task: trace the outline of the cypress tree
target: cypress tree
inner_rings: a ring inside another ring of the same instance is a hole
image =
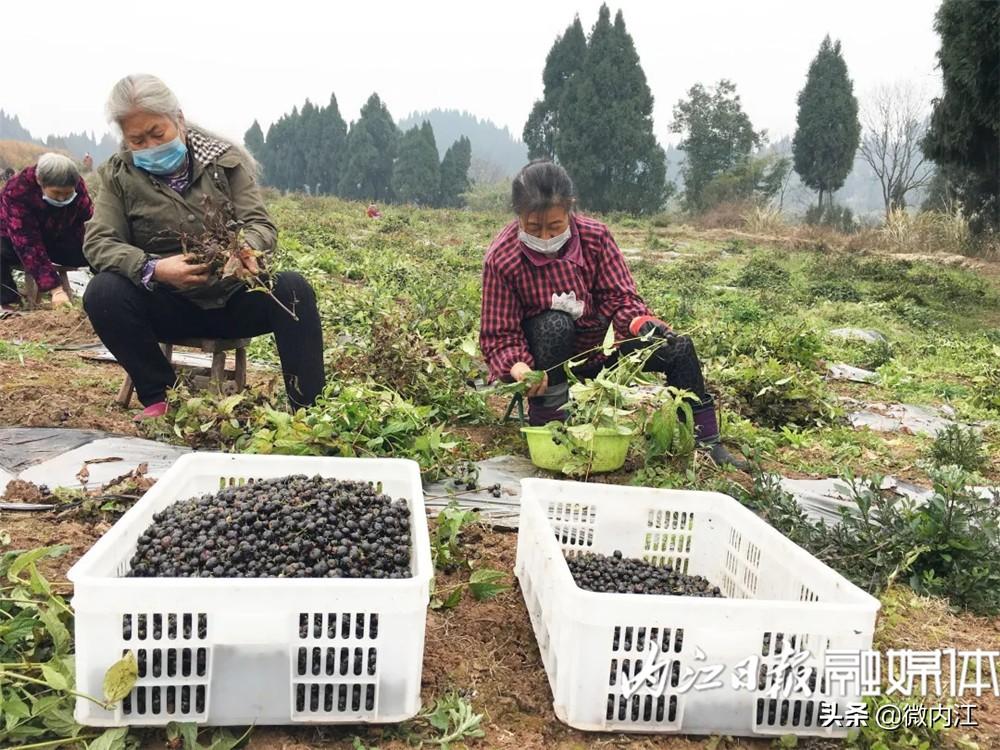
[[[392,187],[393,165],[397,152],[399,133],[392,116],[377,94],[373,94],[362,108],[359,120],[353,124],[347,136],[344,165],[340,175],[339,194],[349,199],[386,201],[392,199]]]
[[[323,161],[320,110],[307,98],[302,109],[300,119],[295,137],[295,141],[302,154],[303,164],[302,182],[309,187],[309,191],[315,191],[318,185],[323,190],[325,174]]]
[[[805,87],[798,94],[797,127],[792,146],[795,170],[805,185],[819,192],[818,204],[822,207],[824,195],[829,195],[832,205],[832,193],[842,186],[853,165],[860,138],[861,127],[858,115],[858,104],[841,50],[840,41],[832,42],[827,34],[810,66]]]
[[[468,173],[471,163],[471,143],[468,137],[462,136],[449,147],[440,165],[440,184],[439,205],[445,207],[456,207],[461,206],[463,201],[462,197],[470,188]]]
[[[654,137],[652,117],[653,100],[633,42],[620,11],[612,24],[608,5],[602,5],[597,22],[591,34],[582,68],[567,82],[558,111],[559,128],[555,138],[556,156],[575,181],[582,205],[598,211],[622,210],[636,213],[654,212],[662,206],[665,194],[665,153]]]
[[[335,95],[331,94],[329,104],[320,111],[320,137],[321,145],[319,158],[321,165],[323,192],[332,194],[338,191],[340,179],[340,170],[344,157],[347,135],[347,126],[340,112]]]
[[[938,56],[943,82],[943,97],[935,100],[929,128],[923,142],[924,153],[947,172],[947,176],[970,222],[971,229],[978,234],[991,229],[1000,231],[1000,86],[997,79],[1000,63],[1000,5],[993,0],[944,0],[936,14],[935,28],[942,40]]]
[[[587,50],[587,42],[580,19],[576,17],[562,36],[558,37],[547,55],[543,75],[543,98],[535,103],[524,128],[523,139],[528,147],[529,158],[555,158],[555,142],[559,127],[558,123],[559,107],[567,82],[581,69]]]
[[[433,205],[437,201],[440,178],[437,149],[430,123],[426,121],[420,126],[415,126],[402,135],[399,144],[399,155],[394,166],[392,185],[394,196],[401,202],[427,206]]]
[[[250,127],[246,132],[244,136],[244,145],[258,161],[263,161],[265,152],[265,142],[264,135],[259,122],[255,119]]]

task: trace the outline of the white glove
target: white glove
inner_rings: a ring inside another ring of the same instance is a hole
[[[585,303],[581,300],[577,300],[574,290],[569,292],[561,294],[553,294],[552,297],[551,309],[568,313],[575,321],[583,315],[585,308]]]

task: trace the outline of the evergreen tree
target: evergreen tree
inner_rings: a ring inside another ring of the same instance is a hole
[[[943,80],[943,96],[935,101],[929,128],[923,142],[924,153],[948,172],[948,177],[974,232],[981,233],[991,229],[1000,231],[1000,88],[997,77],[1000,65],[1000,4],[992,0],[944,0],[936,14],[935,27],[942,40],[938,58]]]
[[[322,192],[330,194],[336,193],[339,187],[341,165],[344,159],[347,135],[347,126],[340,112],[335,95],[331,94],[329,105],[321,110],[319,131],[320,147],[318,156],[322,178]]]
[[[468,173],[471,163],[472,146],[469,139],[463,136],[451,145],[445,154],[440,166],[440,191],[438,204],[443,207],[460,207],[464,201],[462,197],[470,188]]]
[[[582,205],[598,211],[622,210],[637,213],[648,213],[661,209],[665,195],[665,155],[653,133],[652,113],[653,99],[620,10],[612,25],[608,5],[602,5],[597,22],[591,34],[582,66],[567,82],[559,105],[555,143],[556,157],[574,179]]]
[[[399,132],[387,108],[376,94],[372,95],[362,108],[359,120],[353,123],[346,140],[345,159],[340,176],[339,195],[350,199],[387,201],[392,199],[392,187],[393,165],[396,155],[399,137]]]
[[[295,142],[301,151],[304,166],[303,170],[302,181],[311,193],[328,187],[325,182],[325,160],[321,135],[322,125],[320,110],[307,98],[301,112],[301,118],[297,125],[295,136]]]
[[[523,139],[527,146],[529,158],[556,158],[555,143],[558,130],[559,107],[568,81],[581,69],[587,50],[587,42],[580,20],[577,16],[562,36],[558,37],[547,55],[543,75],[543,98],[535,103],[524,128]]]
[[[414,127],[405,133],[400,140],[398,156],[394,166],[392,185],[394,195],[398,201],[426,206],[434,205],[437,201],[440,178],[437,149],[432,128],[426,120],[420,127]]]
[[[300,136],[302,121],[302,114],[295,105],[288,119],[288,131],[283,153],[283,162],[287,189],[302,191],[306,182],[306,159],[305,148]],[[311,106],[307,100],[306,105]]]
[[[797,128],[793,141],[794,167],[802,182],[819,193],[818,202],[822,206],[824,195],[828,195],[832,205],[832,193],[842,187],[853,166],[860,139],[861,127],[858,115],[858,104],[841,50],[840,42],[832,42],[828,34],[822,42],[818,52],[809,67],[806,84],[798,96]]]
[[[28,130],[22,126],[17,115],[10,115],[0,108],[0,140],[12,140],[41,143],[41,141],[33,138]]]
[[[263,132],[258,121],[255,119],[252,125],[246,132],[244,136],[244,145],[258,161],[263,161],[265,153],[265,140]]]
[[[674,107],[674,120],[671,125],[672,131],[686,134],[677,147],[685,152],[685,161],[682,171],[685,189],[684,201],[689,210],[702,210],[705,206],[703,194],[706,186],[717,176],[732,170],[749,159],[754,148],[763,144],[765,134],[754,131],[751,121],[743,110],[734,84],[724,79],[719,81],[714,90],[710,92],[701,84],[695,84],[688,92],[688,98],[680,101]]]

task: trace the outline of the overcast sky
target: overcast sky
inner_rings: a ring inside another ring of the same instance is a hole
[[[256,117],[263,127],[306,98],[325,103],[334,91],[346,121],[355,120],[365,99],[376,90],[398,120],[412,111],[437,107],[464,109],[508,127],[518,138],[533,101],[542,94],[541,70],[551,44],[578,12],[588,34],[598,14],[598,0],[408,0],[347,2],[282,0],[232,2],[175,0],[163,3],[46,0],[35,2],[0,1],[0,26],[4,29],[0,74],[0,108],[15,114],[36,137],[55,132],[105,129],[103,103],[113,81],[133,71],[160,75],[175,90],[189,119],[238,138]],[[797,93],[804,83],[807,68],[826,32],[841,41],[856,93],[863,94],[877,84],[907,79],[934,96],[940,87],[935,55],[939,41],[931,26],[939,0],[622,0],[610,4],[613,13],[621,6],[655,99],[655,131],[664,143],[678,140],[669,130],[673,104],[696,82],[710,83],[724,77],[732,79],[756,128],[767,128],[773,138],[794,132]]]

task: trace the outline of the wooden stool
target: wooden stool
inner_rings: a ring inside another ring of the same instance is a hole
[[[31,310],[37,306],[41,294],[34,278],[26,272],[24,272],[25,280],[25,288],[24,299],[25,309]],[[62,289],[70,300],[74,299],[68,277],[68,272],[72,270],[77,270],[75,268],[55,265],[55,269],[59,275]]]
[[[246,387],[247,356],[246,348],[250,343],[250,339],[202,339],[187,339],[161,344],[161,348],[168,360],[172,363],[173,346],[179,346],[199,349],[203,352],[212,354],[210,381],[214,390],[221,393],[227,376],[226,367],[226,351],[235,351],[235,369],[232,377],[240,391]],[[116,399],[117,403],[126,408],[130,403],[134,387],[131,377],[127,374]]]

